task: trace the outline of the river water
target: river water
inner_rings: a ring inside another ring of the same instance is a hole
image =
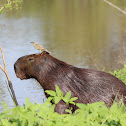
[[[42,87],[33,79],[25,80],[21,80],[16,77],[13,66],[15,62],[19,57],[40,52],[37,50],[35,50],[33,45],[29,42],[36,41],[46,47],[50,51],[51,51],[53,56],[75,66],[80,67],[86,68],[97,69],[107,71],[111,71],[116,68],[120,68],[125,63],[126,51],[126,16],[106,3],[102,0],[38,0],[24,0],[22,4],[22,9],[9,11],[5,14],[0,15],[0,45],[5,51],[5,58],[9,75],[13,84],[16,95],[18,101],[21,106],[25,103],[25,98],[28,97],[31,102],[43,103],[43,99],[45,99]],[[10,108],[14,107],[13,103],[8,92],[6,84],[7,80],[3,72],[0,69],[0,112],[4,110],[2,105],[2,101],[6,102]],[[126,10],[126,1],[124,0],[120,1],[116,0],[113,3],[121,8],[121,9]],[[0,64],[3,65],[1,55],[0,56]]]

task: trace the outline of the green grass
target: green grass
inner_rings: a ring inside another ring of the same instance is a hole
[[[78,97],[71,98],[71,94],[70,90],[65,96],[56,84],[56,92],[54,91],[48,90],[45,92],[51,95],[44,104],[34,104],[30,102],[28,98],[26,98],[26,102],[24,106],[23,107],[17,106],[15,108],[11,109],[8,108],[7,104],[3,102],[4,109],[5,109],[0,115],[0,126],[49,126],[126,126],[126,107],[121,100],[118,102],[114,102],[112,106],[108,109],[104,103],[105,102],[98,102],[91,104],[83,104],[79,103],[75,104],[79,107],[74,113],[71,113],[70,109],[65,110],[70,114],[65,114],[59,115],[58,113],[54,112],[55,104],[56,104],[61,100],[63,100],[69,107],[69,104],[74,104],[76,103],[74,102],[77,98]],[[112,74],[120,79],[125,83],[126,83],[126,68],[124,67],[123,69],[119,70],[116,69]],[[53,105],[49,102],[52,100],[54,104]]]

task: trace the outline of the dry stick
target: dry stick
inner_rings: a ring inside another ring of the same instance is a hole
[[[12,93],[12,97],[17,107],[18,103],[15,95],[15,93],[13,89],[12,83],[7,72],[7,69],[5,60],[4,55],[4,50],[3,52],[2,47],[0,47],[1,53],[2,53],[2,57],[4,65],[4,68],[0,65],[1,70],[4,72],[7,78],[9,87]]]
[[[3,7],[1,7],[0,10],[1,11],[5,8]]]
[[[105,2],[111,6],[115,8],[121,12],[126,15],[126,11],[123,10],[118,7],[110,2],[106,0],[103,1]]]

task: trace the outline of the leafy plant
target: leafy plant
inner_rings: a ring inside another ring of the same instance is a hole
[[[62,92],[56,84],[56,92],[50,90],[46,91],[50,96],[45,103],[41,104],[34,104],[30,102],[28,98],[26,98],[26,102],[24,106],[23,107],[17,106],[15,108],[11,109],[8,108],[6,103],[3,102],[3,104],[5,111],[3,111],[0,115],[0,126],[8,126],[12,125],[17,126],[29,126],[27,125],[34,126],[40,126],[38,125],[47,126],[94,126],[125,126],[126,124],[126,106],[122,103],[123,104],[119,104],[116,102],[109,108],[108,109],[104,103],[105,102],[97,102],[92,104],[88,104],[86,105],[81,103],[77,103],[78,109],[72,114],[65,114],[59,115],[58,113],[54,112],[55,105],[56,104],[57,104],[60,98],[60,100],[62,100],[66,101],[66,104],[69,104],[78,98],[75,98],[77,97],[71,98],[71,93],[70,91],[64,96]],[[52,105],[49,100],[50,98],[55,101],[55,104]],[[58,97],[58,100],[56,100],[54,99],[57,99],[54,97]],[[70,110],[71,109],[66,110],[69,112]]]
[[[116,77],[118,78],[126,84],[126,66],[123,66],[125,67],[119,70],[120,69],[116,69],[112,72],[109,73]]]
[[[7,11],[10,10],[12,10],[14,8],[18,10],[18,9],[22,7],[18,6],[22,3],[22,0],[7,0],[7,3],[0,6],[0,14],[2,14]]]
[[[50,95],[50,96],[47,101],[51,101],[52,100],[54,104],[56,104],[61,100],[62,100],[67,104],[65,105],[74,104],[75,106],[75,102],[73,102],[79,98],[75,97],[71,98],[71,91],[68,91],[64,97],[63,94],[63,93],[57,85],[55,85],[56,92],[51,90],[46,90],[45,92]]]
[[[25,106],[23,107],[18,106],[12,109],[10,109],[6,106],[8,105],[4,103],[3,104],[5,111],[3,111],[0,115],[0,125],[7,126],[13,125],[16,126],[28,126],[28,125],[33,126],[37,126],[41,125],[44,126],[102,126],[125,126],[126,124],[126,108],[123,104],[119,106],[117,102],[114,103],[110,108],[110,109],[105,106],[104,102],[98,102],[91,104],[84,105],[84,104],[79,103],[75,104],[79,107],[73,114],[65,114],[59,115],[58,113],[54,112],[55,104],[53,106],[50,102],[46,102],[42,104],[34,104],[30,102],[28,98],[27,97]]]

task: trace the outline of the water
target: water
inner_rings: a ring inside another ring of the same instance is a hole
[[[7,14],[0,15],[0,45],[5,51],[5,58],[7,65],[8,72],[14,87],[18,102],[22,106],[25,102],[25,98],[29,97],[30,101],[35,101],[38,103],[42,103],[45,98],[42,87],[33,79],[25,80],[21,80],[15,76],[13,65],[18,58],[22,56],[31,54],[39,52],[33,48],[30,42],[36,41],[46,47],[50,51],[51,51],[53,56],[75,66],[80,67],[103,70],[108,71],[121,67],[121,63],[125,60],[126,53],[125,49],[126,45],[126,16],[121,13],[112,7],[108,5],[101,0],[68,0],[41,0],[24,0],[22,6],[22,10],[15,10],[7,12]],[[3,109],[1,101],[5,101],[11,109],[14,106],[7,89],[6,84],[7,80],[3,72],[0,69],[0,113]],[[126,8],[126,0],[120,1],[114,1],[114,4],[125,10]],[[2,58],[0,58],[0,64],[2,64]]]

